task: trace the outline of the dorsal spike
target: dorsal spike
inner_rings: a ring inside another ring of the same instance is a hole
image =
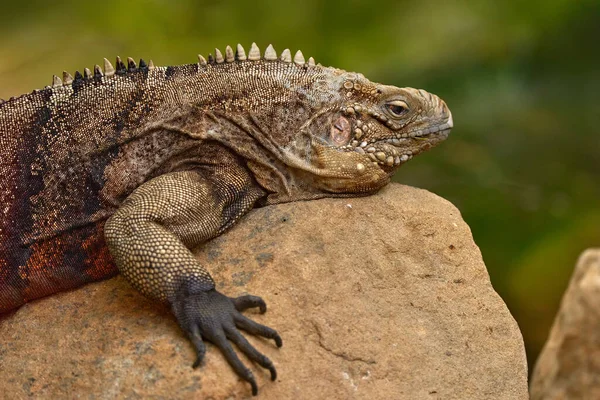
[[[215,61],[218,63],[223,63],[224,61],[223,55],[219,49],[215,48]]]
[[[88,79],[92,77],[92,74],[90,69],[88,68],[84,68],[84,75],[85,79]]]
[[[142,69],[146,69],[147,67],[147,66],[146,62],[142,59],[140,59],[139,64],[139,68]]]
[[[289,49],[285,49],[282,53],[281,56],[281,60],[285,62],[291,63],[292,61],[291,53]]]
[[[114,67],[113,66],[108,59],[104,58],[104,67],[105,75],[108,77],[114,75],[115,71]]]
[[[78,71],[75,72],[74,81],[83,80],[83,78],[82,74]]]
[[[303,65],[305,64],[305,60],[303,55],[301,51],[299,50],[298,50],[294,57],[294,62],[299,65]]]
[[[248,54],[248,59],[253,61],[260,60],[260,51],[257,45],[253,42],[251,46],[251,48]]]
[[[5,100],[0,98],[0,104],[4,103],[7,101]]]
[[[207,65],[207,61],[206,60],[203,56],[199,54],[198,57],[198,64],[201,66],[205,66]]]
[[[149,60],[148,65],[148,69],[150,70],[154,70],[155,68],[155,66],[152,60]]]
[[[94,68],[94,78],[99,78],[103,77],[103,73],[101,67],[99,65],[95,65]]]
[[[63,85],[70,85],[73,81],[74,80],[71,74],[70,75],[67,71],[63,71]]]
[[[241,44],[237,44],[236,55],[237,60],[243,61],[247,59],[245,51],[242,45]]]
[[[58,76],[54,75],[53,74],[53,78],[52,87],[58,87],[62,86],[62,81]]]
[[[315,61],[313,57],[310,57],[308,60],[308,65],[311,66],[315,66]]]
[[[129,57],[127,59],[127,63],[128,69],[129,71],[133,71],[137,69],[137,66],[133,58]]]
[[[269,44],[266,50],[265,49],[264,58],[267,60],[276,60],[277,58],[277,54],[272,44]]]
[[[228,62],[229,63],[234,61],[235,59],[233,50],[229,45],[227,46],[226,47],[226,62]]]
[[[214,58],[211,53],[210,55],[209,53],[208,58],[208,63],[210,64],[214,64],[215,62]]]
[[[118,73],[122,73],[126,71],[126,67],[125,65],[119,56],[117,56],[116,59],[116,72]]]

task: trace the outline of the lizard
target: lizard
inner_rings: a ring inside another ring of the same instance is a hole
[[[105,58],[103,66],[53,78],[52,85],[0,103],[0,314],[14,310],[29,301],[121,273],[144,296],[167,305],[195,349],[195,368],[201,365],[206,351],[205,341],[214,343],[240,378],[249,383],[254,396],[259,392],[253,373],[240,360],[232,345],[277,378],[274,363],[254,348],[240,331],[274,340],[278,348],[283,342],[276,330],[256,322],[241,313],[250,307],[266,312],[266,301],[252,294],[232,298],[216,290],[209,271],[194,258],[191,249],[222,234],[253,208],[293,201],[371,195],[387,184],[398,167],[447,138],[453,125],[452,115],[443,99],[424,90],[383,85],[371,82],[361,74],[324,66],[288,49],[278,54],[270,44],[263,54],[254,42],[247,53],[241,45],[198,58],[197,63],[156,68],[152,62],[117,59],[115,67]]]

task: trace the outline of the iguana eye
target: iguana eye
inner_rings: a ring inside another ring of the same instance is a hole
[[[409,111],[409,109],[407,103],[401,100],[395,100],[386,104],[386,107],[393,116],[399,117],[403,115],[407,112]]]

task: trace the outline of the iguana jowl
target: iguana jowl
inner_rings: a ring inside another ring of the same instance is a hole
[[[169,305],[182,329],[186,332],[198,352],[195,367],[201,363],[205,350],[203,339],[219,347],[236,372],[257,391],[255,379],[233,351],[230,340],[252,360],[277,375],[272,362],[252,347],[237,329],[275,340],[278,347],[282,341],[276,331],[246,318],[240,312],[251,307],[267,308],[262,298],[248,295],[232,299],[218,292],[207,269],[196,260],[189,249],[221,234],[254,207],[289,201],[372,194],[388,183],[395,168],[445,139],[453,125],[451,114],[444,102],[426,91],[375,84],[358,74],[319,65],[285,49],[279,58],[271,45],[262,56],[254,43],[247,55],[239,44],[235,53],[230,47],[193,65],[158,67],[129,59],[127,65],[117,58],[116,69],[106,59],[104,67],[54,79],[53,86],[0,103],[0,313],[10,311],[30,300],[112,276],[119,271],[143,294]]]

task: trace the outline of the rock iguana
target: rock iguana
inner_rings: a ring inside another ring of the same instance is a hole
[[[446,139],[453,125],[451,113],[442,99],[423,90],[387,86],[370,82],[362,75],[319,65],[298,51],[293,58],[288,48],[278,55],[270,44],[263,55],[254,43],[247,54],[242,46],[199,58],[196,64],[155,68],[152,62],[117,59],[115,67],[105,58],[103,67],[53,78],[52,86],[0,103],[0,313],[8,312],[34,299],[122,273],[135,288],[148,297],[167,304],[196,349],[195,368],[203,360],[206,340],[216,345],[239,376],[251,384],[253,394],[258,393],[254,376],[233,351],[231,341],[250,359],[270,371],[273,381],[277,375],[273,363],[250,344],[238,330],[274,340],[278,348],[283,343],[277,332],[242,315],[242,311],[255,306],[265,313],[266,304],[259,296],[247,295],[232,299],[218,292],[208,270],[195,259],[190,249],[223,233],[254,207],[292,201],[372,194],[388,183],[395,169],[416,155]]]

